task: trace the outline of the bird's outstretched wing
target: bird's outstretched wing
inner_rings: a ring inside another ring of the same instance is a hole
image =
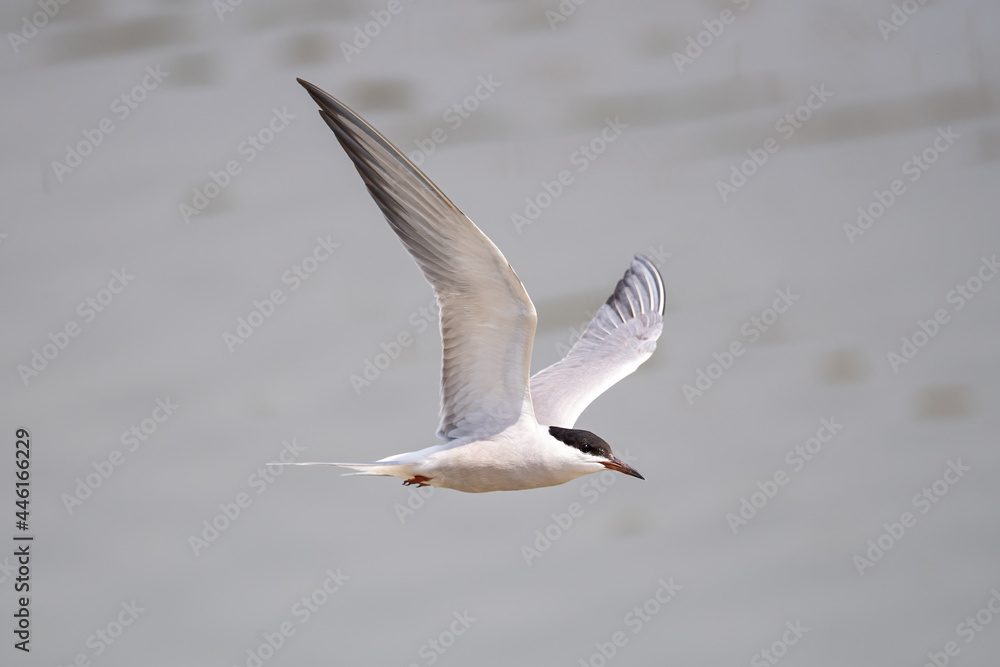
[[[531,352],[536,325],[536,312],[518,277],[497,247],[411,162],[397,148],[348,107],[310,83],[298,79],[320,107],[320,114],[347,152],[382,212],[433,288],[440,306],[443,346],[441,419],[437,436],[450,440],[471,435],[489,437],[517,421],[523,409],[530,409],[527,392]]]
[[[581,337],[562,360],[535,374],[529,381],[535,415],[539,424],[572,428],[581,413],[597,396],[634,371],[651,356],[662,331],[664,296],[662,279],[654,264],[643,255],[636,255],[629,269],[618,283],[613,293],[591,321]]]

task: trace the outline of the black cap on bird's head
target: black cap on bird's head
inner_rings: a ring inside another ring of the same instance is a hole
[[[598,436],[591,432],[579,429],[570,429],[553,426],[549,426],[549,432],[553,437],[567,445],[587,454],[597,457],[605,468],[621,472],[645,480],[643,476],[630,465],[618,459],[614,456],[608,443]]]

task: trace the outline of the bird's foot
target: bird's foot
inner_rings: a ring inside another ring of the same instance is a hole
[[[428,486],[427,482],[429,482],[430,478],[421,475],[417,475],[413,477],[404,481],[403,484],[405,486],[416,485],[421,487]]]

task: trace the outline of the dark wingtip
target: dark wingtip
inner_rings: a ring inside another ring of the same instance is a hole
[[[296,80],[301,86],[305,88],[310,95],[318,102],[316,99],[316,94],[322,92],[319,88],[309,82],[305,80],[300,78],[296,78]]]
[[[344,107],[344,105],[320,88],[311,83],[300,78],[295,79],[303,86],[314,101],[323,109],[328,111],[332,110],[336,110],[340,111],[340,107]]]
[[[605,303],[615,309],[617,302],[632,303],[627,294],[636,292],[633,286],[629,281],[630,278],[643,280],[646,284],[651,302],[643,305],[643,310],[647,304],[660,315],[664,314],[664,290],[662,278],[655,264],[642,254],[638,253],[634,255],[632,264],[619,281],[614,290]],[[647,276],[641,276],[636,264],[640,266],[643,272],[651,277],[650,281]],[[623,320],[627,319],[624,314],[618,311]]]
[[[310,82],[305,80],[301,78],[296,78],[296,81],[312,94],[314,90],[315,91],[322,92],[319,88]]]
[[[659,275],[659,272],[655,264],[648,258],[644,255],[640,253],[636,253],[634,256],[634,260],[642,264],[650,271]]]
[[[627,281],[630,275],[637,277],[636,262],[640,265],[645,272],[652,276],[653,284],[647,283],[649,295],[653,302],[649,304],[661,317],[664,312],[664,290],[662,278],[655,264],[641,253],[636,253],[633,259],[633,264],[625,273],[623,277],[617,284],[615,289],[605,303],[614,307],[617,300],[626,299],[625,295],[632,287]]]

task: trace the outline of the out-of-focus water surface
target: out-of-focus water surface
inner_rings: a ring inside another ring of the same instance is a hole
[[[999,8],[992,2],[505,2],[93,2],[9,2],[3,6],[0,297],[4,315],[0,476],[0,582],[4,665],[766,665],[988,665],[1000,654],[997,414],[1000,387],[997,192],[1000,152]],[[412,158],[505,252],[540,312],[533,368],[558,360],[638,251],[659,265],[668,291],[664,333],[653,359],[589,407],[577,425],[600,434],[647,477],[593,476],[551,489],[474,496],[441,489],[425,497],[391,479],[344,477],[327,468],[266,470],[273,460],[370,460],[432,444],[437,421],[440,345],[430,292],[295,77],[308,79],[353,106]],[[15,534],[30,534],[30,654],[15,650]],[[31,433],[30,530],[15,529],[15,429]]]

